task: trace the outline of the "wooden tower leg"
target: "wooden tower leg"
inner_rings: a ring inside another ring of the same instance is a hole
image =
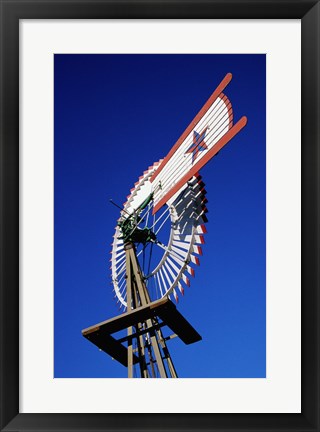
[[[159,341],[168,364],[169,371],[172,378],[178,378],[173,362],[166,344],[164,337],[163,337],[161,329],[158,329],[157,332]]]
[[[143,337],[141,334],[138,339],[138,354],[140,362],[140,369],[141,377],[145,378],[149,378],[149,375],[146,363],[145,352],[144,342]],[[140,322],[138,326],[138,331],[141,331],[142,327],[142,325]]]
[[[127,288],[127,309],[128,313],[130,313],[132,309],[132,270],[130,256],[126,254],[126,272],[127,282],[126,280]],[[128,378],[133,378],[133,348],[132,343],[133,341],[131,337],[133,332],[133,331],[132,327],[129,327],[127,331],[128,339]]]
[[[126,255],[127,299],[127,309],[128,313],[140,306],[145,306],[150,303],[150,297],[143,279],[140,267],[136,257],[135,248],[132,243],[127,243],[124,247]],[[161,378],[168,378],[168,373],[165,366],[165,359],[167,362],[170,376],[176,378],[177,376],[170,356],[161,331],[154,328],[158,324],[151,319],[147,319],[144,324],[146,330],[151,329],[147,332],[150,342],[148,349],[152,377],[156,375],[153,362],[156,363]],[[137,335],[137,352],[139,360],[141,377],[149,377],[147,366],[146,367],[144,341],[142,335]],[[132,326],[128,330],[128,377],[133,378],[133,350],[132,341],[134,336]],[[142,327],[142,323],[137,323],[136,332],[139,333]],[[163,350],[163,356],[161,352]]]

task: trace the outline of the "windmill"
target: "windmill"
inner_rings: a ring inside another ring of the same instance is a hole
[[[187,345],[201,340],[201,336],[181,314],[172,300],[177,303],[180,296],[184,294],[184,287],[190,285],[190,276],[194,276],[194,267],[198,265],[206,231],[206,192],[199,171],[210,160],[247,124],[247,118],[243,117],[234,124],[232,104],[223,91],[233,78],[230,72],[224,78],[166,156],[146,169],[130,191],[126,201],[120,209],[120,217],[115,228],[110,259],[113,288],[121,313],[113,318],[82,330],[83,336],[122,364],[128,368],[128,377],[155,378],[178,378],[177,373],[167,346],[169,340],[177,336]],[[171,335],[165,336],[164,330],[167,326],[172,331]],[[126,331],[117,339],[114,334]]]

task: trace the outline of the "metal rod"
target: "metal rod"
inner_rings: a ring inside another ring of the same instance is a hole
[[[110,204],[111,203],[118,208],[126,213],[130,216],[131,216],[131,214],[127,212],[124,208],[115,203],[112,199],[109,199]]]

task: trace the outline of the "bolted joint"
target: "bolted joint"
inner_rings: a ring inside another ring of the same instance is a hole
[[[132,242],[128,242],[124,244],[124,250],[129,250],[134,248],[134,246]]]

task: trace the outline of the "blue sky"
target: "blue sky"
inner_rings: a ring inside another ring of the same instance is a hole
[[[180,302],[178,308],[202,336],[202,341],[188,346],[176,338],[168,343],[179,377],[228,378],[262,378],[266,376],[266,228],[266,123],[266,60],[264,55],[54,55],[54,281],[54,378],[102,378],[127,377],[127,370],[80,335],[82,329],[119,314],[113,296],[109,266],[112,237],[120,211],[109,203],[110,198],[122,204],[136,180],[149,165],[164,157],[225,75],[230,71],[234,78],[224,91],[233,104],[234,122],[244,115],[248,118],[248,125],[200,171],[207,190],[208,223],[200,266]]]

